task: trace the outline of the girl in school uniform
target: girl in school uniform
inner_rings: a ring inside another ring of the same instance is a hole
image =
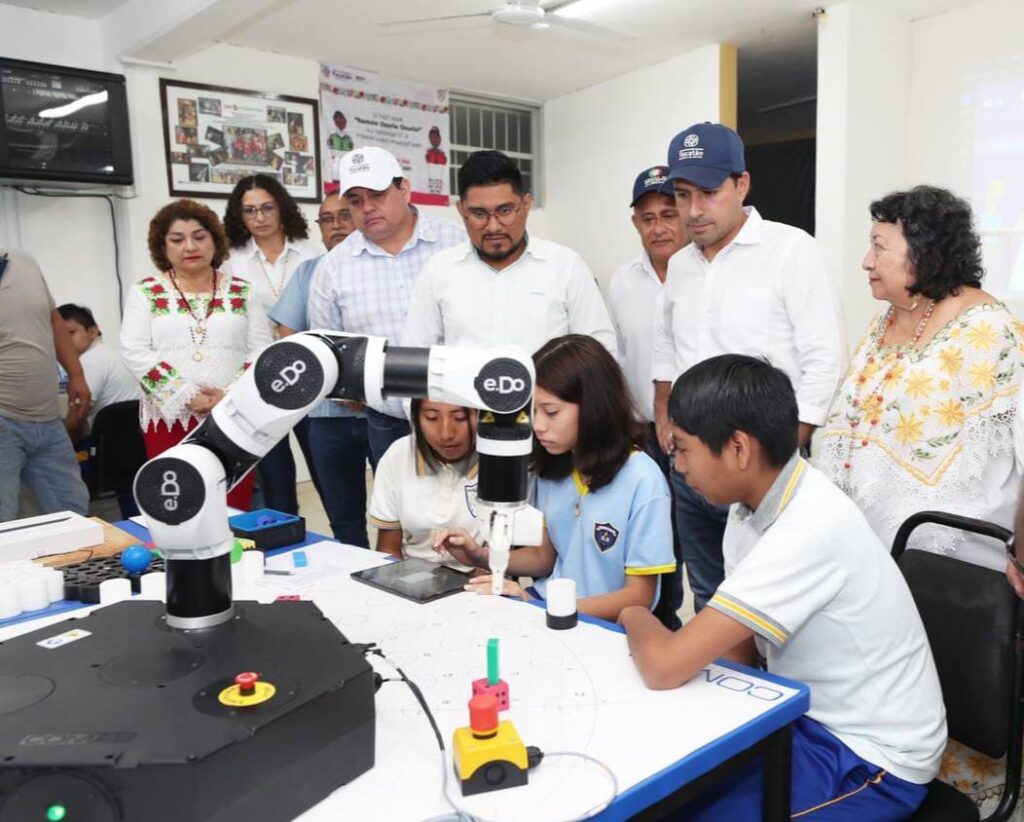
[[[462,563],[446,552],[433,551],[433,532],[441,528],[457,528],[477,541],[483,537],[474,509],[478,464],[475,446],[476,412],[468,408],[425,400],[413,400],[411,406],[412,434],[395,441],[380,460],[375,473],[373,492],[369,510],[369,520],[378,530],[376,549],[399,558],[417,557],[441,563],[461,571],[473,570],[471,566]]]
[[[536,477],[535,505],[546,517],[543,544],[512,551],[507,576],[532,576],[537,594],[543,599],[548,579],[570,577],[576,582],[579,612],[614,621],[622,609],[635,604],[653,609],[658,597],[658,575],[674,570],[669,489],[655,461],[640,449],[645,438],[618,364],[601,344],[588,335],[571,334],[548,341],[534,356],[537,383],[534,401],[535,446],[531,465]],[[487,550],[473,534],[451,530],[435,535],[434,550],[445,550],[466,564],[487,567]],[[468,587],[479,592],[490,591],[490,575],[477,576]],[[504,593],[527,598],[532,595],[508,579]]]

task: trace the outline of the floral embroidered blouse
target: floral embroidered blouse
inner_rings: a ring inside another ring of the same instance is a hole
[[[1014,454],[1014,427],[1024,359],[1024,328],[1001,302],[971,306],[944,326],[922,349],[878,345],[885,329],[885,312],[872,322],[872,330],[858,346],[848,373],[838,392],[817,442],[817,465],[857,503],[884,544],[891,547],[897,528],[913,513],[931,509],[975,517],[1011,527],[1021,475]],[[994,541],[935,526],[921,526],[911,536],[911,545],[939,552],[956,551],[961,559],[1001,570],[1006,566],[1003,547]]]
[[[127,297],[121,331],[121,349],[125,364],[142,385],[143,397],[140,407],[142,429],[162,419],[169,427],[178,421],[187,426],[192,419],[202,417],[189,409],[189,404],[202,387],[227,388],[244,370],[263,347],[272,342],[267,319],[261,306],[251,299],[250,282],[218,272],[217,294],[185,292],[186,305],[165,273],[150,276],[132,286]],[[198,326],[209,310],[204,333]]]

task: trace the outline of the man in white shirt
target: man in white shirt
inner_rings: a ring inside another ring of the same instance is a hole
[[[694,364],[721,353],[741,353],[764,357],[787,374],[795,387],[799,410],[799,444],[806,449],[814,428],[823,423],[844,368],[845,353],[837,303],[815,240],[800,229],[762,219],[755,208],[742,206],[750,185],[740,135],[721,124],[703,123],[692,126],[674,137],[669,148],[670,175],[690,245],[671,258],[667,283],[659,296],[653,340],[652,377],[655,383],[655,419],[660,447],[671,454],[667,406],[672,381]],[[686,485],[685,477],[673,471],[672,478],[680,550],[698,611],[710,599],[724,575],[721,545],[727,510],[711,505]]]
[[[725,535],[726,577],[704,610],[677,632],[666,631],[644,608],[629,607],[620,616],[632,657],[649,688],[669,689],[689,681],[719,657],[751,665],[759,652],[766,660],[768,672],[805,683],[811,689],[811,709],[792,726],[792,815],[848,822],[909,819],[925,797],[928,784],[937,774],[946,742],[945,713],[940,685],[924,627],[903,576],[857,506],[797,452],[798,401],[788,375],[758,358],[728,353],[707,359],[689,369],[674,385],[669,402],[676,465],[694,489],[716,504],[732,504]],[[692,820],[749,819],[760,817],[761,774],[755,766],[687,806],[685,816]]]
[[[433,256],[426,264],[417,282],[402,335],[403,346],[457,345],[462,346],[518,345],[531,354],[552,338],[571,333],[591,334],[615,356],[616,342],[612,323],[593,275],[578,253],[552,242],[527,235],[526,224],[532,201],[515,161],[498,151],[479,151],[470,156],[458,173],[459,199],[457,206],[470,240]]]
[[[654,387],[651,380],[652,320],[656,310],[657,299],[666,278],[670,257],[687,243],[666,166],[655,166],[641,172],[634,182],[631,202],[632,222],[638,233],[642,247],[641,253],[615,271],[608,290],[608,307],[616,331],[619,357],[634,403],[648,427],[648,443],[653,455],[668,480],[670,469],[669,456],[659,448],[654,422]],[[668,628],[681,627],[677,612],[682,603],[682,559],[679,554],[678,541],[673,540],[677,564],[673,573],[661,575],[661,594],[655,613]]]
[[[308,315],[310,327],[387,337],[394,345],[398,340],[416,280],[425,262],[437,252],[463,242],[466,234],[458,225],[421,214],[411,204],[411,189],[396,158],[381,147],[364,147],[348,152],[339,163],[339,192],[346,203],[357,230],[324,257],[314,273],[309,295]],[[371,463],[374,468],[391,443],[411,432],[400,402],[389,401],[384,409],[366,408]]]

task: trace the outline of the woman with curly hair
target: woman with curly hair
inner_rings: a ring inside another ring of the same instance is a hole
[[[225,209],[224,228],[232,249],[224,270],[249,282],[254,298],[268,315],[301,263],[322,253],[321,249],[308,239],[307,222],[294,199],[277,179],[268,175],[257,174],[240,179],[233,190]],[[286,437],[260,461],[257,468],[265,506],[297,515],[296,470],[289,443]],[[304,419],[294,430],[308,464],[312,465],[308,444],[308,424]],[[276,339],[279,335],[278,326],[267,318],[268,330]]]
[[[1024,329],[1004,305],[982,289],[981,249],[969,205],[946,190],[920,185],[908,191],[893,193],[871,204],[870,247],[863,263],[873,297],[887,303],[856,350],[849,372],[833,401],[827,422],[819,436],[819,467],[857,502],[883,543],[891,546],[896,530],[912,513],[935,508],[1011,526],[1020,477],[1014,460],[1013,429],[1020,380]],[[1004,548],[990,540],[965,538],[961,533],[935,526],[916,529],[910,546],[938,552],[955,552],[960,559],[1003,571],[1005,564]]]
[[[219,270],[228,253],[228,242],[219,219],[212,210],[193,200],[184,199],[170,203],[157,213],[149,225],[148,246],[157,272],[131,286],[126,302],[121,332],[121,349],[124,362],[142,385],[141,422],[148,456],[152,458],[183,439],[223,397],[225,389],[242,373],[260,349],[271,342],[267,319],[260,304],[254,301],[250,282]],[[227,498],[233,507],[249,509],[254,481],[251,473]]]

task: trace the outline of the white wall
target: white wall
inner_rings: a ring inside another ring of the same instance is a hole
[[[986,0],[967,7],[914,23],[912,35],[912,73],[909,118],[910,145],[909,172],[911,183],[925,182],[945,187],[972,201],[985,243],[986,287],[1007,300],[1018,316],[1024,316],[1024,76],[1024,4],[1016,0]],[[999,228],[1011,234],[998,234]]]
[[[872,299],[860,263],[866,251],[870,227],[869,202],[907,184],[907,117],[910,77],[910,23],[871,6],[847,2],[828,7],[819,24],[818,69],[816,234],[837,287],[843,310],[847,336],[852,345],[863,336],[878,304]]]
[[[547,237],[578,250],[605,287],[615,268],[640,252],[639,241],[630,220],[629,204],[633,180],[645,167],[666,162],[668,144],[674,135],[696,121],[718,120],[720,100],[720,45],[711,45],[648,68],[641,69],[550,101],[544,105],[544,170],[547,217]]]

